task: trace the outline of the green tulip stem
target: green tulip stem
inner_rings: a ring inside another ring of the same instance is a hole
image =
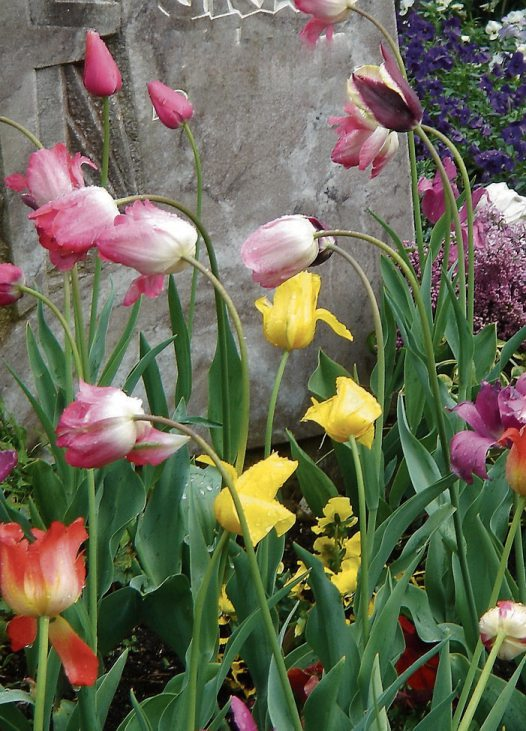
[[[516,530],[514,542],[515,546],[514,554],[515,556],[515,563],[520,602],[526,605],[526,575],[524,557],[523,539],[521,526],[521,522],[517,530]],[[522,516],[522,511],[520,507],[520,503],[523,498],[517,494],[515,494],[515,510],[520,512]]]
[[[14,128],[24,135],[33,145],[39,149],[42,149],[44,146],[38,138],[34,135],[25,127],[21,124],[9,118],[4,116],[0,116],[0,123],[3,123]]]
[[[465,200],[467,227],[468,272],[467,275],[467,315],[468,325],[471,333],[473,330],[474,308],[474,224],[473,203],[471,187],[469,176],[466,166],[462,157],[455,145],[443,134],[439,131],[426,125],[421,125],[422,130],[437,137],[450,151],[459,170],[461,175],[463,187],[465,194]]]
[[[185,256],[182,258],[203,274],[211,283],[224,302],[235,328],[238,341],[241,364],[241,388],[242,394],[240,408],[240,430],[236,462],[235,466],[238,474],[242,473],[248,437],[250,409],[250,386],[248,366],[248,356],[242,324],[236,308],[228,293],[218,278],[208,269],[193,257]]]
[[[64,345],[65,373],[65,394],[67,403],[73,400],[74,396],[73,381],[72,352],[70,341],[66,338]],[[63,300],[63,307],[64,319],[68,326],[68,330],[71,334],[71,294],[70,281],[67,272],[64,272],[63,281],[63,289],[64,293]]]
[[[95,471],[92,469],[87,469],[88,495],[88,531],[89,535],[88,546],[88,564],[89,570],[87,580],[88,608],[90,624],[91,638],[91,646],[95,654],[97,653],[98,637],[98,581],[97,560],[98,522],[95,477]]]
[[[199,152],[192,132],[186,121],[182,126],[192,150],[194,161],[194,165],[196,180],[196,201],[195,214],[197,219],[201,220],[202,206],[203,180],[201,162]],[[188,310],[187,325],[189,339],[191,342],[192,337],[198,275],[198,270],[194,269],[192,275],[190,298]],[[196,244],[195,259],[199,260],[200,248],[200,238]]]
[[[459,303],[463,314],[466,315],[466,281],[464,247],[460,219],[455,197],[451,183],[448,177],[441,159],[433,144],[427,135],[423,127],[420,125],[415,128],[415,133],[419,136],[427,148],[439,173],[441,180],[446,200],[448,201],[451,209],[455,231],[455,241],[458,253],[457,259],[458,269],[459,297]]]
[[[218,342],[221,370],[222,410],[223,422],[223,457],[228,460],[230,452],[230,425],[231,421],[229,393],[230,389],[228,372],[227,325],[225,306],[223,299],[216,288],[215,293],[215,301],[218,330]],[[219,273],[216,255],[209,235],[197,216],[187,207],[175,200],[165,196],[143,194],[139,195],[132,195],[115,201],[118,207],[138,200],[147,200],[171,206],[185,215],[194,224],[202,238],[206,248],[212,274],[219,280]]]
[[[499,596],[503,582],[511,550],[514,543],[516,534],[521,525],[522,515],[526,506],[526,497],[519,496],[515,502],[515,511],[501,556],[491,595],[488,604],[489,609],[495,606]],[[472,656],[470,665],[453,718],[453,728],[456,729],[459,722],[469,696],[479,662],[483,649],[483,645],[479,637],[477,645]]]
[[[279,391],[285,369],[290,353],[290,351],[283,351],[276,374],[268,408],[265,435],[264,458],[270,456],[272,445],[273,424]]]
[[[436,365],[430,324],[418,282],[410,268],[399,254],[388,245],[377,238],[360,232],[336,229],[336,230],[319,231],[314,234],[315,238],[319,238],[328,236],[353,238],[364,241],[376,247],[385,255],[392,259],[406,278],[412,290],[415,303],[420,317],[427,368],[432,397],[432,406],[434,410],[439,438],[446,469],[449,473],[450,467],[449,448]],[[468,596],[469,609],[473,628],[477,626],[478,618],[464,544],[461,518],[458,508],[459,504],[458,485],[456,481],[449,489],[451,503],[454,508],[453,519],[457,548],[465,590]]]
[[[458,727],[458,731],[468,731],[470,725],[489,679],[495,661],[502,644],[506,638],[506,634],[505,630],[500,630],[497,634],[493,646],[482,671],[466,711]]]
[[[89,365],[86,344],[86,335],[80,288],[79,278],[77,264],[71,270],[71,284],[73,299],[73,309],[77,347],[79,352],[82,363],[82,378],[87,381],[90,381]]]
[[[43,303],[47,307],[48,307],[59,322],[63,329],[65,337],[74,360],[78,378],[82,378],[84,371],[82,361],[76,343],[75,339],[72,333],[68,322],[64,316],[51,300],[39,291],[24,285],[19,285],[18,288],[20,292],[34,297]]]
[[[190,437],[213,462],[230,494],[238,517],[249,563],[249,568],[259,605],[265,630],[271,647],[285,700],[289,711],[292,728],[296,731],[303,731],[292,690],[288,679],[286,666],[279,641],[274,626],[258,564],[253,542],[251,538],[248,524],[243,507],[235,486],[230,476],[223,466],[219,457],[203,438],[187,426],[167,418],[145,414],[140,416],[136,416],[134,420],[144,420],[168,426]],[[195,705],[194,703],[193,718],[188,718],[187,731],[195,731]]]
[[[358,498],[358,506],[360,534],[361,555],[359,577],[359,615],[361,619],[362,627],[363,647],[367,645],[369,634],[369,579],[368,575],[369,563],[369,544],[367,536],[367,509],[362,466],[356,439],[352,436],[350,443],[356,475]]]
[[[48,651],[49,621],[49,617],[41,615],[38,619],[38,666],[36,686],[36,695],[34,711],[33,731],[43,731],[45,710]]]

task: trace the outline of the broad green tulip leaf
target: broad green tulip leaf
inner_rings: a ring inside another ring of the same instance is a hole
[[[519,348],[522,343],[526,338],[526,324],[506,342],[501,352],[500,358],[490,373],[487,374],[486,379],[491,382],[498,378],[502,371]]]
[[[187,577],[181,573],[168,578],[154,590],[145,594],[142,601],[142,611],[144,622],[168,645],[176,652],[179,657],[183,662],[192,636],[193,616],[193,605],[190,584]]]
[[[31,482],[33,498],[36,502],[40,514],[48,526],[52,520],[64,521],[66,513],[71,503],[73,496],[67,492],[68,485],[59,478],[53,466],[43,460],[36,460],[27,466],[26,470]]]
[[[160,719],[168,705],[174,700],[175,696],[171,693],[162,693],[145,700],[129,714],[119,726],[117,731],[144,731],[149,728],[143,724],[147,721],[150,725],[150,729],[157,729]]]
[[[333,396],[336,392],[336,379],[341,376],[350,377],[349,372],[342,366],[328,356],[320,349],[318,353],[318,360],[317,367],[309,379],[307,386],[310,391],[321,400],[325,400]]]
[[[489,323],[481,330],[473,336],[473,359],[476,378],[479,383],[487,378],[488,374],[493,367],[497,351],[497,336],[495,323]]]
[[[277,668],[274,655],[273,654],[270,661],[267,691],[268,695],[267,702],[268,710],[271,721],[274,728],[284,729],[282,731],[294,731],[294,726],[291,718],[291,714]],[[293,616],[296,612],[298,604],[297,602],[283,624],[280,630],[279,637],[279,645],[282,646],[286,631]]]
[[[325,674],[309,695],[305,704],[303,713],[305,731],[318,731],[328,729],[332,731],[352,731],[351,722],[337,703],[340,685],[344,674],[345,657],[341,659],[329,672]]]
[[[295,475],[298,481],[302,493],[309,507],[315,516],[320,517],[323,515],[323,510],[329,499],[338,495],[338,491],[330,479],[316,464],[303,449],[299,446],[291,432],[287,430],[286,434],[289,440],[291,447],[291,457],[299,463]]]
[[[11,703],[26,703],[33,704],[34,700],[33,696],[28,692],[12,689],[0,689],[0,705]]]
[[[28,358],[39,402],[50,422],[55,423],[58,417],[59,404],[58,393],[48,368],[41,354],[32,330],[28,323],[26,326],[26,345],[28,354]]]
[[[487,717],[481,727],[479,731],[498,731],[501,727],[501,721],[508,707],[513,701],[516,686],[526,661],[526,656],[523,656],[519,664],[500,695],[491,709]]]
[[[413,268],[409,258],[407,248],[402,240],[395,231],[388,223],[372,210],[368,208],[368,213],[378,222],[389,236],[396,247],[398,253],[404,260],[408,267]]]
[[[453,691],[445,698],[426,715],[418,724],[414,729],[414,731],[437,731],[437,729],[451,729],[451,713],[452,703],[458,692]]]
[[[132,306],[128,320],[120,338],[108,359],[98,382],[99,386],[110,386],[124,358],[131,340],[136,331],[135,329],[141,306],[141,298]]]
[[[139,622],[141,617],[141,600],[139,592],[130,586],[125,586],[104,596],[100,603],[98,629],[98,646],[101,654],[106,655],[125,639]]]
[[[39,301],[37,307],[38,337],[40,343],[45,353],[50,373],[55,384],[64,389],[67,381],[66,374],[66,362],[64,350],[57,339],[49,326],[45,317],[42,303]]]
[[[374,719],[371,724],[366,725],[366,728],[370,727],[375,729],[375,731],[390,731],[390,727],[385,707],[379,707],[378,700],[383,690],[382,677],[380,669],[379,656],[376,655],[373,662],[372,670],[369,687],[368,702],[368,707],[374,709],[373,717]]]
[[[163,350],[173,341],[173,337],[164,340],[154,348],[151,348],[145,336],[141,333],[140,336],[140,360],[133,372],[133,380],[140,374],[142,378],[145,388],[149,406],[151,413],[161,416],[168,417],[169,413],[166,397],[159,368],[156,359],[157,354]],[[124,390],[128,389],[130,377],[128,377]]]
[[[138,724],[141,731],[154,731],[154,729],[147,717],[144,713],[132,689],[130,689],[130,699],[132,707],[135,712]]]
[[[120,655],[108,672],[103,675],[98,679],[96,695],[97,701],[97,715],[101,728],[104,728],[109,710],[121,679],[129,651],[125,650]]]
[[[181,399],[188,403],[192,392],[192,373],[191,346],[187,327],[182,307],[175,282],[174,276],[170,274],[168,289],[168,303],[172,333],[175,337],[174,342],[175,357],[177,366],[177,377],[175,393],[175,402],[179,403]]]
[[[106,342],[110,319],[113,312],[114,295],[113,284],[111,284],[111,290],[101,311],[97,318],[95,323],[90,322],[89,342],[88,363],[89,363],[90,383],[95,382],[100,368],[106,352]]]
[[[7,703],[0,706],[0,727],[4,731],[32,731],[33,726],[30,722],[14,704]]]

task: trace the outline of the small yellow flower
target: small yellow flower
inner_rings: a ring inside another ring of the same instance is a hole
[[[323,513],[324,517],[317,520],[317,525],[312,527],[312,531],[318,535],[324,532],[326,528],[337,523],[341,524],[345,523],[346,528],[350,528],[357,523],[357,518],[353,518],[353,512],[349,498],[341,496],[330,498],[323,509]]]
[[[361,552],[360,533],[357,533],[349,539],[344,541],[342,546],[346,552],[341,562],[340,570],[329,577],[331,582],[337,587],[341,595],[347,595],[355,592],[357,585],[357,579],[361,558]]]
[[[311,420],[321,425],[329,436],[336,442],[345,442],[354,437],[370,449],[374,438],[374,421],[381,415],[381,407],[372,395],[348,377],[337,377],[336,382],[336,395],[326,401],[318,402],[313,398],[313,404],[307,411],[302,421]]]
[[[295,521],[295,516],[275,499],[277,492],[297,468],[298,463],[272,454],[267,458],[255,464],[237,478],[233,466],[221,462],[230,475],[240,499],[247,521],[252,542],[256,544],[274,528],[279,537],[291,528]],[[225,530],[241,535],[242,531],[238,516],[229,490],[225,486],[215,499],[214,508],[216,519]],[[198,460],[207,464],[213,464],[212,460],[205,455]]]
[[[335,333],[349,340],[353,339],[352,334],[333,314],[324,309],[316,307],[320,289],[321,279],[318,275],[307,272],[301,272],[277,287],[275,291],[273,304],[265,297],[258,299],[254,304],[263,316],[263,328],[266,339],[273,345],[286,351],[305,348],[312,343],[315,333],[316,322],[321,319],[332,328]]]

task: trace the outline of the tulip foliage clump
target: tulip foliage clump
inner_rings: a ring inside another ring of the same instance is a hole
[[[276,355],[260,459],[246,460],[251,418],[249,356],[235,296],[222,279],[203,210],[201,163],[189,123],[197,114],[188,95],[157,80],[147,86],[159,123],[189,139],[196,167],[196,208],[152,191],[115,200],[107,190],[111,125],[105,123],[99,185],[87,185],[83,174],[96,163],[60,142],[48,149],[17,120],[0,117],[35,144],[24,172],[6,171],[10,206],[28,206],[35,236],[64,281],[59,304],[38,289],[17,265],[0,263],[0,306],[36,299],[36,315],[27,326],[27,348],[34,384],[25,383],[6,354],[14,385],[29,401],[40,424],[39,446],[29,457],[3,441],[0,445],[0,583],[6,652],[26,650],[27,670],[0,690],[1,729],[221,731],[366,731],[373,728],[522,729],[526,712],[526,582],[522,522],[526,499],[526,374],[519,368],[526,327],[508,325],[505,341],[497,339],[496,323],[476,321],[474,261],[476,249],[487,245],[488,221],[511,216],[518,227],[526,221],[526,201],[501,181],[473,191],[461,153],[446,136],[426,124],[421,102],[411,87],[395,40],[357,1],[297,0],[297,9],[311,16],[300,36],[307,44],[330,43],[335,25],[359,15],[374,22],[380,47],[378,57],[349,76],[344,116],[327,119],[337,134],[331,163],[381,175],[408,138],[416,240],[409,247],[378,214],[385,241],[365,232],[326,226],[313,216],[287,212],[272,222],[262,222],[238,248],[255,284],[268,290],[242,318],[255,320]],[[370,317],[376,364],[368,379],[353,366],[353,313],[342,322],[317,302],[334,263],[357,271]],[[305,395],[305,409],[297,418],[319,439],[320,453],[299,443],[291,422],[280,444],[275,440],[280,388],[300,350],[312,348],[318,326],[349,353],[343,364],[321,350],[309,383],[294,382]],[[208,412],[191,411],[193,330],[197,286],[214,292],[217,351],[210,368]],[[177,659],[158,694],[146,696],[127,679],[130,639],[140,625]],[[101,99],[103,119],[110,119],[109,98],[126,83],[102,38],[92,30],[86,35],[85,90]],[[146,296],[165,308],[171,336],[152,347],[141,332],[139,354],[133,353],[139,311]],[[113,291],[103,299],[107,262],[129,271],[122,330],[112,333]],[[382,290],[378,300],[351,247],[369,247],[382,259]],[[437,175],[417,181],[415,136],[427,150]],[[82,298],[78,274],[85,261],[91,262],[90,293]],[[27,500],[13,498],[12,478],[21,472]],[[188,303],[177,289],[182,277],[192,281]],[[449,152],[445,160],[436,151],[437,142]]]

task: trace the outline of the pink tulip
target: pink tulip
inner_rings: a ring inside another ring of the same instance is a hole
[[[316,218],[300,215],[285,215],[260,227],[246,239],[241,248],[241,256],[244,263],[252,272],[252,279],[267,288],[276,287],[313,264],[319,263],[326,258],[325,246],[334,242],[333,238],[314,238],[314,234],[324,228]]]
[[[126,209],[126,214],[117,216],[112,227],[106,228],[97,241],[99,252],[102,258],[134,268],[142,275],[133,282],[124,300],[125,305],[132,304],[142,292],[150,297],[156,297],[163,289],[164,275],[178,272],[187,265],[182,256],[194,256],[197,239],[197,231],[192,225],[178,216],[156,207],[149,201],[137,201]]]
[[[159,464],[185,444],[189,438],[158,431],[148,423],[134,418],[144,414],[141,400],[127,395],[117,388],[93,386],[81,381],[75,401],[66,407],[60,418],[56,431],[57,435],[57,446],[66,448],[66,461],[72,466],[88,468],[101,467],[123,457],[137,464]]]
[[[24,276],[22,270],[14,265],[9,263],[2,263],[0,266],[0,306],[4,306],[12,304],[18,300],[22,295],[19,289],[19,285],[24,285]]]
[[[357,0],[294,0],[297,9],[304,13],[313,16],[300,33],[300,37],[309,45],[315,45],[319,37],[325,32],[328,40],[332,40],[334,29],[334,24],[345,20],[348,16],[352,9],[356,4]]]
[[[79,188],[84,187],[84,181],[82,171],[83,163],[95,168],[95,164],[88,158],[78,153],[71,156],[64,143],[58,143],[54,147],[41,149],[31,154],[25,175],[21,173],[15,173],[5,178],[5,183],[7,187],[17,192],[23,193],[22,199],[30,208],[37,209],[46,203]]]
[[[163,124],[170,129],[176,129],[193,117],[193,108],[186,95],[180,91],[174,90],[166,85],[159,81],[153,81],[148,83],[148,92],[156,113]]]
[[[14,468],[16,467],[18,460],[17,452],[13,450],[4,450],[0,452],[0,483],[7,479],[7,478]]]
[[[338,140],[331,154],[331,159],[336,163],[342,165],[346,168],[357,167],[362,171],[371,165],[371,178],[376,177],[398,150],[399,143],[397,134],[377,124],[373,117],[367,114],[352,103],[347,103],[344,109],[348,116],[340,117],[329,117],[329,123],[337,128]]]
[[[231,703],[231,709],[234,723],[237,731],[258,731],[257,726],[250,711],[242,700],[232,695],[230,699]]]
[[[422,121],[423,111],[417,96],[403,76],[394,57],[390,54],[385,45],[381,44],[380,49],[384,62],[379,66],[368,65],[357,68],[348,81],[347,91],[352,102],[361,109],[373,117],[377,124],[390,130],[398,132],[406,132],[415,128]]]
[[[422,176],[418,181],[418,190],[422,196],[422,210],[427,219],[434,224],[441,218],[445,211],[445,195],[440,174],[436,172],[432,180]],[[443,160],[443,164],[447,177],[452,184],[453,193],[457,199],[459,192],[455,182],[457,175],[457,169],[452,159],[448,157]]]
[[[86,35],[86,46],[83,79],[84,85],[88,92],[96,96],[106,97],[111,95],[120,90],[122,86],[122,80],[120,72],[114,60],[105,43],[95,31],[88,31]]]
[[[114,200],[104,188],[93,186],[80,188],[47,203],[28,216],[35,224],[41,245],[49,250],[52,263],[60,270],[68,270],[78,261],[83,259],[107,226],[111,225],[119,212]]]

